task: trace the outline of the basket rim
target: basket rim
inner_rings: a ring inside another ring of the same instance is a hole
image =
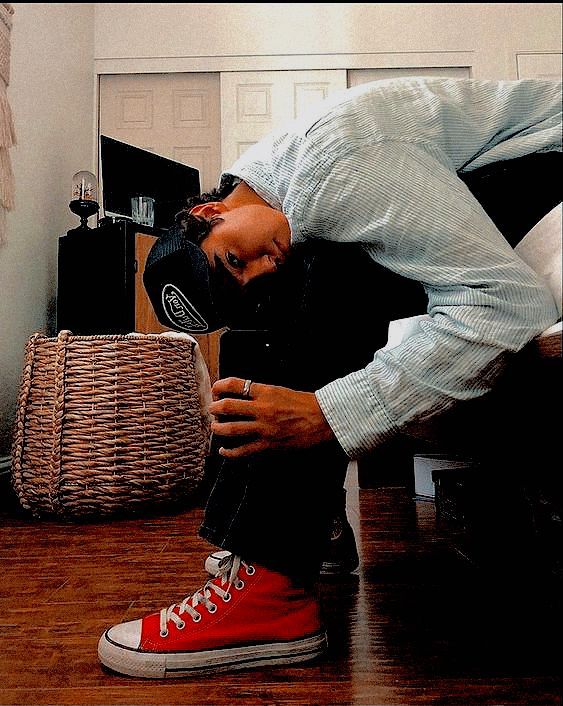
[[[177,335],[168,335],[175,332],[150,333],[138,332],[132,332],[120,334],[86,334],[88,335],[74,334],[71,330],[60,330],[57,336],[49,336],[41,332],[36,333],[31,336],[29,340],[36,340],[56,342],[62,339],[79,339],[84,341],[93,340],[134,340],[138,339],[145,340],[153,340],[170,341],[176,343],[192,344],[198,342],[194,338]]]

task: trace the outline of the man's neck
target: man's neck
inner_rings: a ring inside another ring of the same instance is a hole
[[[223,201],[230,209],[254,204],[271,207],[270,205],[242,180],[233,190],[230,194],[223,199]]]

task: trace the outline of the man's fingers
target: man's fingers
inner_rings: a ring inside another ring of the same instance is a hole
[[[226,397],[213,402],[209,406],[209,412],[213,415],[246,416],[250,417],[252,414],[253,405],[252,401]]]
[[[257,440],[232,448],[227,448],[223,447],[219,448],[219,454],[226,458],[240,458],[264,451],[271,447],[263,441]]]
[[[212,422],[211,427],[211,431],[218,436],[248,436],[257,433],[257,426],[255,423],[247,421],[223,421],[219,422]]]
[[[223,396],[230,394],[234,394],[238,395],[242,394],[245,381],[244,379],[235,377],[230,377],[217,380],[212,387],[212,395],[214,400],[218,400]]]

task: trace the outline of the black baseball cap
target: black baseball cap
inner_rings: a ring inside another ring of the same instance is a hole
[[[150,250],[143,275],[144,285],[158,319],[166,327],[193,334],[203,334],[213,332],[228,325],[228,304],[236,287],[236,281],[225,272],[216,272],[218,268],[212,269],[205,254],[200,247],[187,239],[180,227],[174,227],[158,238]]]

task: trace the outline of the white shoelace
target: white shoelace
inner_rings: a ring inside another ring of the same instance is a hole
[[[242,590],[245,586],[244,581],[237,576],[241,566],[245,567],[247,575],[254,575],[254,568],[242,561],[239,556],[230,555],[220,562],[214,577],[208,580],[202,588],[186,598],[179,604],[172,604],[169,608],[160,610],[160,637],[168,637],[168,622],[172,621],[181,631],[185,626],[185,621],[180,617],[185,613],[189,614],[194,623],[200,622],[202,614],[195,608],[202,603],[211,614],[216,612],[217,606],[211,599],[213,592],[225,602],[229,602],[231,598],[230,590],[233,585],[236,590]],[[221,577],[221,585],[214,583],[215,579]],[[178,607],[178,613],[174,609]],[[222,588],[226,584],[226,588]]]

